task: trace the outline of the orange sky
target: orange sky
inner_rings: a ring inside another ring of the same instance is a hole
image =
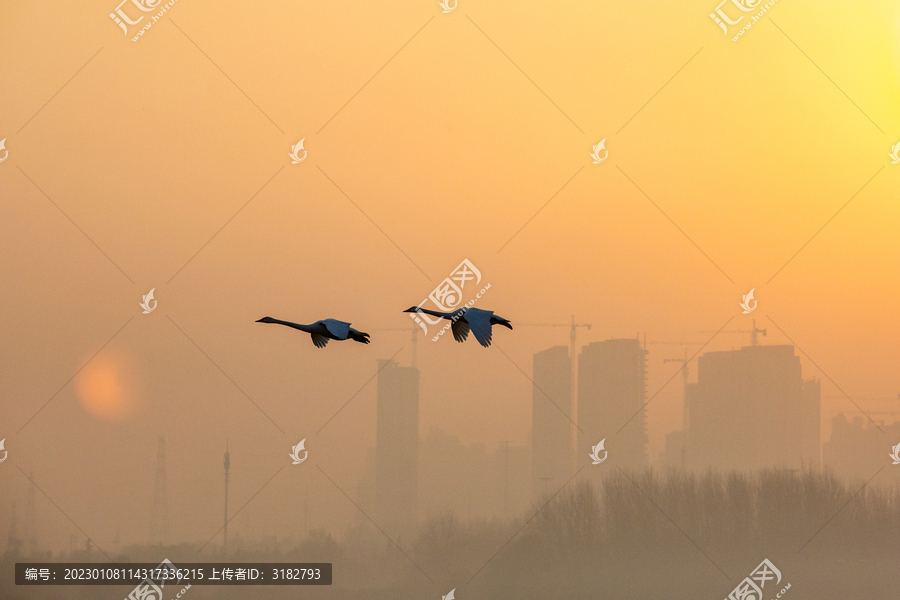
[[[593,324],[580,343],[645,332],[655,340],[706,340],[700,330],[749,329],[752,317],[769,332],[763,343],[797,343],[805,375],[823,378],[824,416],[855,409],[829,378],[867,410],[898,410],[900,168],[887,155],[900,138],[900,8],[888,0],[857,2],[781,0],[735,44],[708,18],[713,2],[631,4],[577,2],[549,9],[545,3],[463,1],[446,15],[436,3],[202,3],[180,0],[135,44],[106,16],[116,3],[94,0],[57,7],[4,3],[0,8],[0,134],[10,155],[0,166],[0,252],[3,277],[0,435],[13,459],[0,467],[2,486],[23,486],[18,468],[33,472],[98,539],[143,535],[143,526],[114,508],[125,505],[148,515],[158,435],[167,435],[173,500],[185,539],[212,535],[218,522],[221,458],[226,436],[232,448],[235,498],[249,498],[281,465],[289,448],[305,436],[312,459],[351,492],[374,440],[374,385],[368,385],[318,436],[314,433],[373,376],[379,357],[408,361],[409,333],[376,330],[410,325],[402,310],[418,302],[465,257],[475,263],[492,287],[479,304],[517,323],[581,321]],[[435,425],[470,442],[527,441],[532,385],[527,378],[534,352],[568,341],[568,330],[519,327],[495,332],[495,348],[419,338],[422,432]],[[129,414],[105,421],[79,403],[73,374],[102,347],[97,359],[125,364]],[[322,526],[340,525],[351,512],[339,492],[313,470],[282,472],[246,515],[274,531],[263,495],[290,498],[315,485]],[[303,335],[253,323],[265,315],[303,322],[334,316],[372,334],[372,345],[335,344],[318,351]],[[664,435],[681,424],[679,377],[648,406],[651,458],[661,452]],[[663,359],[683,355],[675,346],[650,346],[648,389],[654,394],[679,368]],[[708,350],[747,345],[749,335],[722,334]],[[159,308],[144,316],[137,303],[153,287]],[[605,138],[609,159],[592,165],[590,147]],[[754,287],[757,311],[743,316],[737,303]],[[308,157],[293,165],[286,154],[303,137]],[[7,528],[10,500],[2,497],[0,530]]]

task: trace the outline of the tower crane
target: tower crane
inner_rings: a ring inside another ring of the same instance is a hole
[[[571,318],[571,323],[552,323],[548,324],[540,323],[525,323],[519,324],[524,326],[547,327],[571,327],[570,334],[570,343],[574,358],[574,346],[576,339],[576,328],[580,327],[584,327],[591,330],[591,324],[587,324],[575,323],[574,314]]]
[[[591,330],[591,324],[576,323],[573,314],[571,318],[571,323],[556,323],[544,324],[526,323],[520,324],[524,326],[547,327],[570,327],[570,357],[572,369],[571,370],[571,392],[574,404],[575,395],[576,373],[576,368],[575,349],[577,328],[581,326]]]
[[[670,345],[676,345],[685,347],[683,358],[665,358],[663,363],[674,362],[682,363],[683,397],[682,424],[682,430],[683,440],[681,450],[681,458],[682,468],[686,467],[686,451],[687,441],[686,437],[689,424],[689,410],[687,394],[687,390],[689,371],[688,367],[690,360],[687,353],[687,347],[698,346],[702,347],[705,343],[690,341],[645,341],[645,347],[647,344]]]
[[[767,329],[758,329],[756,326],[755,318],[752,322],[752,329],[748,330],[724,330],[720,333],[751,333],[751,346],[758,346],[758,334],[760,333],[765,337],[767,333]],[[717,333],[716,331],[708,330],[700,331],[700,333]]]
[[[417,333],[420,329],[419,325],[410,327],[382,328],[376,329],[372,329],[372,331],[404,331],[411,332],[411,367],[417,368]]]

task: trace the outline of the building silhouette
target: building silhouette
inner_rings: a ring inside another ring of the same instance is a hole
[[[573,415],[571,380],[571,363],[568,346],[556,346],[534,354],[533,363],[531,486],[533,495],[538,496],[554,491],[566,483],[574,472]]]
[[[420,443],[419,485],[418,506],[420,515],[424,519],[434,515],[450,513],[466,519],[491,517],[488,503],[488,474],[485,468],[487,457],[485,444],[462,445],[458,436],[448,434],[433,425]]]
[[[530,476],[531,453],[528,446],[501,441],[493,451],[488,451],[484,443],[462,444],[458,436],[449,434],[436,427],[431,427],[419,446],[418,512],[421,522],[437,515],[452,514],[463,520],[499,518],[510,518],[524,512],[532,503]]]
[[[402,367],[393,360],[378,360],[375,475],[376,507],[379,526],[395,541],[399,538],[409,539],[415,528],[417,511],[418,413],[419,399],[419,370],[413,367]]]
[[[900,441],[900,422],[886,425],[882,419],[878,421],[878,427],[864,416],[855,416],[850,422],[842,412],[832,418],[832,427],[830,440],[823,445],[822,453],[824,465],[838,476],[843,478],[868,480],[885,464],[891,465],[890,453],[893,446]]]
[[[605,447],[609,454],[609,464],[635,470],[645,468],[648,464],[646,424],[646,412],[643,407],[646,401],[646,353],[637,339],[611,339],[583,346],[578,363],[578,393],[577,422],[579,427],[576,457],[579,465],[590,464],[588,455],[590,448],[602,439],[606,440]]]
[[[797,468],[818,466],[820,426],[820,386],[818,381],[803,382],[800,361],[792,345],[771,345],[767,346],[745,346],[739,350],[712,352],[702,355],[698,361],[698,381],[688,388],[689,429],[685,440],[688,468],[712,468],[726,470],[753,470],[769,467]]]

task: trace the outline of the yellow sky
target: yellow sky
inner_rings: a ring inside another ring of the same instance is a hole
[[[594,325],[581,342],[646,333],[656,340],[706,340],[700,329],[749,329],[752,317],[769,332],[764,343],[797,343],[805,375],[823,378],[824,416],[854,409],[830,380],[869,410],[898,410],[900,168],[887,155],[900,136],[900,6],[889,1],[781,0],[735,44],[708,18],[713,2],[615,3],[460,2],[448,15],[434,2],[364,3],[178,2],[135,44],[107,17],[115,2],[92,1],[50,8],[11,3],[0,5],[0,134],[10,155],[0,166],[0,249],[4,280],[0,436],[22,452],[21,469],[47,473],[57,494],[80,481],[117,482],[103,498],[75,495],[72,508],[131,502],[147,513],[157,437],[165,429],[172,457],[183,454],[171,477],[187,481],[201,471],[208,480],[184,492],[182,514],[202,515],[206,492],[217,489],[224,438],[229,437],[236,465],[255,465],[234,490],[248,498],[277,468],[288,448],[306,436],[311,453],[351,491],[374,439],[374,385],[367,386],[321,433],[314,434],[374,373],[376,358],[408,359],[408,333],[376,330],[410,325],[402,310],[419,301],[465,257],[477,265],[492,288],[479,304],[517,323],[584,321]],[[495,348],[419,338],[422,431],[436,425],[468,442],[526,441],[530,425],[530,375],[532,353],[568,341],[566,329],[519,328],[495,332]],[[79,404],[70,377],[112,337],[102,352],[132,363],[136,412],[120,422],[99,420]],[[372,345],[334,344],[320,352],[305,338],[253,323],[266,314],[303,323],[334,316],[373,334]],[[648,407],[651,456],[662,450],[663,436],[681,423],[678,377]],[[656,392],[679,368],[662,358],[682,356],[680,347],[650,346],[650,393]],[[292,471],[281,485],[328,485],[313,473]],[[105,525],[100,515],[84,518],[110,539],[129,519]],[[748,336],[722,335],[708,349],[726,349],[748,343]],[[137,302],[154,287],[159,309],[143,316]],[[604,137],[610,158],[595,166],[588,153]],[[744,316],[737,303],[753,287],[759,306]],[[302,137],[308,157],[294,166],[287,153]],[[323,514],[339,524],[344,513],[321,500]],[[214,523],[202,523],[185,534],[201,538]],[[62,386],[62,391],[23,430],[17,432]]]

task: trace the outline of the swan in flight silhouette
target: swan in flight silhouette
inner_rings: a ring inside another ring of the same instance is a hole
[[[350,339],[365,344],[369,343],[369,334],[361,332],[350,327],[350,323],[332,319],[320,320],[308,325],[300,324],[267,317],[255,321],[261,323],[271,323],[284,325],[311,334],[314,345],[319,348],[324,348],[330,340],[345,340]]]
[[[414,306],[404,311],[412,313],[420,312],[451,321],[451,329],[455,340],[460,343],[466,340],[470,330],[478,342],[484,347],[489,347],[492,339],[492,325],[501,325],[512,330],[513,328],[510,321],[496,315],[491,311],[474,308],[461,308],[452,312],[445,312],[435,311]]]

